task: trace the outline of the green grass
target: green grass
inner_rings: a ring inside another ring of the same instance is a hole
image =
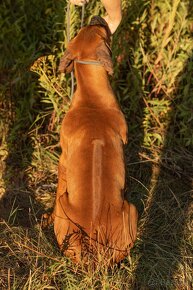
[[[140,213],[137,242],[131,252],[131,256],[127,258],[118,266],[108,270],[102,262],[94,269],[90,266],[86,269],[73,264],[59,253],[52,228],[43,232],[40,226],[41,214],[53,206],[57,182],[57,166],[60,153],[59,140],[59,132],[62,119],[69,107],[70,99],[70,76],[60,76],[57,72],[59,61],[67,43],[66,28],[66,1],[13,1],[4,0],[0,5],[2,15],[1,22],[2,53],[0,60],[1,73],[0,98],[0,263],[0,289],[97,289],[136,290],[163,289],[190,290],[192,285],[191,270],[192,247],[191,232],[191,199],[193,179],[192,159],[193,155],[193,79],[192,2],[187,0],[123,1],[123,21],[113,39],[113,57],[115,73],[111,80],[112,85],[128,122],[129,132],[129,143],[125,149],[127,168],[127,180],[126,197],[137,205]],[[84,22],[87,24],[92,15],[104,13],[100,1],[91,1],[86,7]],[[71,38],[75,35],[80,26],[81,9],[71,7]]]
[[[87,269],[74,265],[59,253],[53,233],[53,228],[43,232],[39,225],[38,208],[34,201],[30,200],[30,210],[28,214],[29,220],[27,226],[17,221],[17,216],[22,209],[13,204],[8,220],[0,223],[1,231],[0,238],[1,256],[0,254],[1,269],[0,275],[3,289],[127,289],[190,289],[191,277],[191,236],[190,203],[188,180],[183,181],[183,175],[179,179],[181,169],[177,161],[168,156],[163,162],[163,167],[159,167],[157,158],[151,158],[145,152],[141,152],[142,160],[132,166],[132,171],[130,168],[130,189],[138,192],[144,204],[143,208],[140,212],[140,217],[137,242],[129,257],[118,267],[116,266],[108,270],[103,263],[99,264],[95,270],[91,266]],[[39,192],[41,203],[48,204],[48,197],[53,200],[54,196],[50,196],[50,191],[54,191],[52,185],[46,187],[45,184],[33,186],[34,191]],[[186,162],[192,162],[186,151]],[[176,152],[176,156],[181,157],[181,152]],[[29,199],[29,192],[26,192],[26,199]],[[173,173],[174,166],[179,170]],[[173,160],[173,164],[167,165]],[[130,162],[127,167],[131,168]],[[139,204],[139,199],[135,202]]]

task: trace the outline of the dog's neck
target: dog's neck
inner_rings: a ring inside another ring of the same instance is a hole
[[[91,107],[96,108],[100,107],[107,108],[118,108],[118,104],[109,82],[108,75],[106,71],[102,65],[85,64],[75,63],[75,75],[77,82],[77,87],[74,95],[72,101],[71,107],[77,107],[75,106],[86,107]]]

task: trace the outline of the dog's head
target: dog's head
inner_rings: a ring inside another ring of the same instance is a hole
[[[100,61],[108,73],[111,75],[113,74],[113,66],[111,57],[110,40],[111,33],[109,29],[108,25],[104,19],[98,16],[94,16],[91,20],[90,25],[83,27],[75,38],[71,40],[60,62],[59,69],[60,72],[66,72],[68,73],[72,71],[75,59],[80,60],[95,60]]]

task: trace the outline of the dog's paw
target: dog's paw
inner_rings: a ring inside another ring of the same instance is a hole
[[[41,227],[44,229],[51,225],[51,223],[52,225],[54,221],[53,217],[53,214],[44,213],[41,218]]]

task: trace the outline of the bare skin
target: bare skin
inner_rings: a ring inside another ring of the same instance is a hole
[[[118,27],[120,23],[122,18],[121,5],[121,0],[101,0],[101,1],[105,8],[107,13],[105,17],[104,18],[108,24],[112,34],[115,32]],[[70,0],[71,3],[75,5],[81,6],[89,2],[91,0]]]

